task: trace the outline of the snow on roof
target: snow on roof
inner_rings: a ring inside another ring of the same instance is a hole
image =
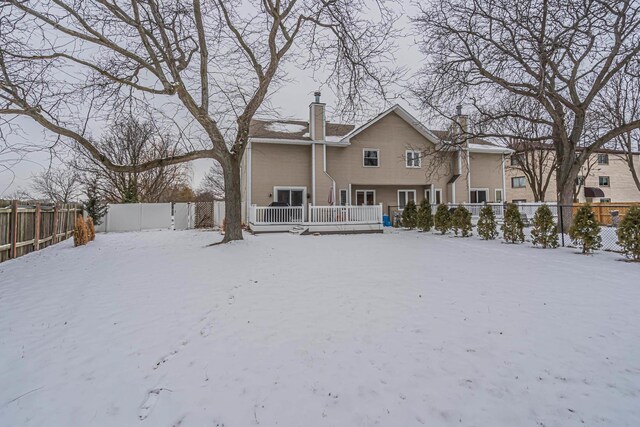
[[[284,133],[298,133],[304,131],[307,127],[303,125],[296,124],[283,122],[274,121],[269,123],[265,127],[266,129],[273,132]]]

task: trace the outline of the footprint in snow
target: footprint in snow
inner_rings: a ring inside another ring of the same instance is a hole
[[[159,367],[167,362],[177,355],[181,349],[185,347],[188,343],[189,342],[188,340],[184,340],[181,344],[179,348],[173,350],[168,354],[161,358],[153,367],[154,370],[159,368]]]
[[[236,298],[232,295],[230,296],[229,296],[228,300],[228,304],[231,305],[234,303],[235,299]]]
[[[146,397],[144,401],[140,407],[138,414],[140,420],[146,419],[152,411],[157,403],[161,391],[166,390],[162,388],[156,388],[158,389],[153,389],[148,392]]]

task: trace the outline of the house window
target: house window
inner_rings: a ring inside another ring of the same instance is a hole
[[[360,206],[365,205],[375,205],[375,190],[356,190],[356,205]]]
[[[526,179],[523,175],[522,177],[513,177],[511,178],[512,188],[525,188],[526,186]]]
[[[442,203],[442,190],[440,189],[434,189],[434,203],[439,205],[440,204]]]
[[[598,154],[597,156],[597,160],[598,164],[603,165],[608,165],[609,163],[609,159],[608,154]]]
[[[474,189],[470,190],[470,203],[483,203],[487,202],[488,194],[488,190],[484,189]]]
[[[601,198],[600,201],[602,203],[610,203],[611,201],[611,199],[609,198]]]
[[[398,208],[401,210],[405,208],[406,204],[409,201],[413,201],[415,204],[416,198],[416,191],[414,190],[398,190]]]
[[[411,151],[407,150],[405,153],[406,165],[407,168],[420,168],[421,166],[421,156],[420,152],[416,151]]]
[[[525,199],[516,199],[512,200],[512,203],[525,203],[528,201]]]
[[[364,149],[363,152],[363,166],[366,167],[379,167],[379,150],[377,149]]]
[[[584,185],[585,181],[585,180],[584,176],[578,176],[576,179],[576,184],[574,185],[579,186]]]
[[[610,185],[610,180],[609,176],[599,176],[599,186],[602,187],[609,187]]]
[[[510,160],[511,166],[522,166],[523,164],[522,154],[515,154],[511,156]]]
[[[496,189],[495,192],[495,202],[499,203],[503,202],[503,193],[502,189]]]
[[[305,198],[306,188],[295,188],[280,187],[275,189],[275,199],[274,201],[282,203],[287,203],[288,206],[303,206]]]
[[[431,193],[430,189],[425,189],[424,192],[424,197],[427,202],[427,203],[431,204]]]
[[[339,205],[342,206],[346,206],[348,201],[348,191],[345,189],[340,189],[339,192]]]

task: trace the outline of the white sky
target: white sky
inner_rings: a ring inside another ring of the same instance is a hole
[[[308,107],[313,98],[313,92],[320,89],[320,82],[314,79],[311,70],[298,70],[292,63],[284,67],[290,81],[270,96],[271,105],[279,110],[280,114],[279,118],[285,118],[308,119]],[[20,188],[25,189],[29,188],[32,175],[48,168],[52,161],[54,165],[59,163],[58,159],[53,159],[48,152],[38,152],[27,155],[20,159],[15,155],[11,153],[0,154],[0,198],[7,197]],[[422,56],[410,32],[409,15],[409,5],[404,5],[405,13],[398,24],[405,29],[407,34],[402,39],[398,40],[397,65],[407,67],[409,76],[420,68],[422,61]],[[196,189],[206,171],[213,164],[213,160],[199,160],[192,163],[192,186]],[[20,124],[25,138],[30,140],[44,137],[44,133],[39,126],[28,119],[20,119]],[[335,104],[335,100],[329,88],[322,88],[322,101],[327,104],[327,119],[331,121],[341,121],[333,113],[332,108]],[[418,117],[422,116],[420,112],[413,108],[408,101],[402,99],[402,88],[398,87],[393,90],[401,98],[390,102],[398,102]],[[381,103],[372,107],[378,111],[382,111],[389,106]],[[91,133],[98,134],[101,132],[97,131]]]

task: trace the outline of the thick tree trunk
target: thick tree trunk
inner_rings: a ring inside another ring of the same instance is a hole
[[[223,165],[225,196],[225,235],[222,243],[243,239],[242,226],[242,211],[241,192],[240,169],[240,160],[234,156]]]
[[[567,167],[569,170],[563,170],[561,165],[558,166],[558,170],[556,176],[563,177],[565,179],[557,179],[557,183],[558,205],[561,206],[562,216],[562,223],[565,233],[567,233],[573,219],[573,209],[571,208],[574,202],[575,182],[580,171],[580,166],[574,163]]]

